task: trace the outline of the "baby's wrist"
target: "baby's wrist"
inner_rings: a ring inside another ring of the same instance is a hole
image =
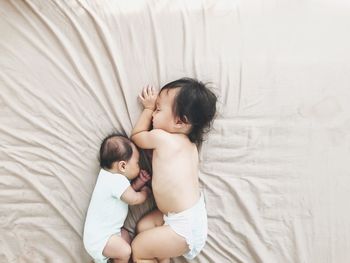
[[[147,182],[147,179],[144,178],[140,176],[139,179],[141,181],[144,183]]]
[[[144,107],[144,110],[149,110],[153,112],[154,111],[154,107]]]

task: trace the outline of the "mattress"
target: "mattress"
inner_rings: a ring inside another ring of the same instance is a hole
[[[99,169],[97,155],[101,140],[115,129],[129,134],[141,111],[137,96],[144,84],[152,84],[160,87],[170,81],[183,77],[196,78],[209,85],[219,97],[217,117],[200,152],[200,181],[208,212],[208,241],[201,254],[191,262],[250,263],[347,263],[350,257],[350,115],[350,48],[350,3],[345,0],[296,1],[254,0],[189,0],[162,1],[150,0],[89,0],[0,0],[0,263],[49,262],[92,262],[82,243],[84,220]],[[150,201],[144,205],[132,208],[126,223],[132,232],[136,221],[155,205]],[[176,263],[188,261],[180,257],[171,260]]]

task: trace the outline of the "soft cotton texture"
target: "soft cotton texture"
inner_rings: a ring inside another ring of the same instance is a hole
[[[121,236],[121,228],[123,227],[128,211],[128,204],[121,200],[121,197],[127,188],[130,187],[130,182],[124,175],[107,171],[108,170],[101,169],[98,176],[90,201],[84,225],[84,229],[83,236],[84,246],[86,250],[96,262],[107,262],[106,258],[103,254],[103,251],[109,239],[113,235]]]
[[[63,1],[45,0],[0,0],[0,263],[11,263],[63,263],[83,263],[91,261],[83,246],[82,238],[84,221],[99,169],[97,155],[101,140],[115,129],[129,134],[141,111],[137,96],[144,84],[160,86],[181,77],[193,77],[209,84],[219,96],[218,114],[200,154],[200,180],[208,214],[208,241],[201,254],[191,262],[250,263],[260,262],[267,263],[348,263],[350,256],[350,213],[347,205],[350,195],[350,51],[350,3],[346,0],[295,1],[255,0],[167,0],[163,1],[139,0],[128,1],[116,0]],[[137,207],[128,222],[131,229],[143,209]],[[181,256],[172,262],[187,262]]]

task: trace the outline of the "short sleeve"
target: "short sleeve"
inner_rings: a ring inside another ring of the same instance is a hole
[[[120,175],[121,176],[115,176],[115,179],[112,185],[111,186],[112,196],[118,198],[119,200],[121,196],[130,185],[130,183],[128,179],[124,176]]]

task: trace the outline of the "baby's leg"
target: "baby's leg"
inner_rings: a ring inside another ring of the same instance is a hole
[[[157,209],[156,209],[146,215],[137,223],[136,230],[137,233],[143,232],[150,229],[161,226],[164,224],[163,215],[163,213]],[[136,262],[141,263],[149,263],[153,262],[158,263],[156,262],[163,263],[170,263],[170,259],[165,259],[157,261],[158,260],[140,260]]]
[[[131,184],[132,188],[136,191],[139,191],[151,178],[151,177],[146,170],[141,170],[139,176],[133,180],[133,182]]]
[[[155,227],[161,226],[164,224],[163,215],[157,208],[156,210],[154,210],[143,217],[141,219],[137,224],[136,228],[136,232],[139,233]]]
[[[167,260],[168,258],[180,256],[184,254],[188,250],[188,246],[185,239],[179,235],[174,232],[169,226],[162,226],[154,228],[141,232],[135,238],[132,243],[133,259],[135,263],[144,262],[141,260]]]
[[[129,244],[121,237],[116,235],[112,235],[109,239],[102,253],[104,256],[113,259],[113,263],[128,263],[129,259],[131,255],[131,248]]]
[[[129,232],[124,228],[122,228],[121,231],[121,236],[130,246],[132,239]]]

